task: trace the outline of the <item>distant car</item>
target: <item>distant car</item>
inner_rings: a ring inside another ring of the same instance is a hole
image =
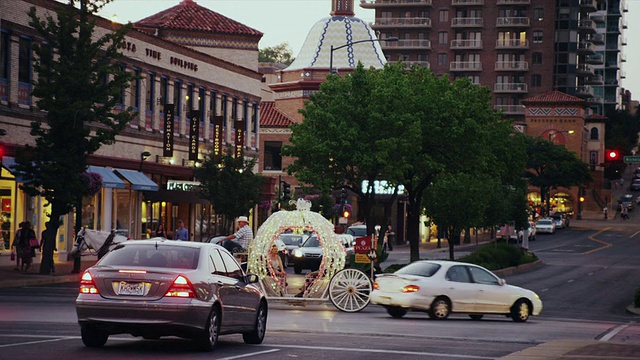
[[[545,218],[538,220],[535,225],[536,233],[543,233],[554,234],[556,230],[556,226],[554,220],[550,218]]]
[[[542,302],[537,294],[529,290],[510,285],[485,268],[473,264],[450,261],[439,261],[423,260],[411,263],[391,274],[380,274],[376,277],[370,297],[371,303],[383,306],[391,317],[401,318],[409,311],[425,311],[430,318],[441,320],[445,319],[452,313],[468,314],[473,320],[479,320],[486,314],[508,315],[516,322],[526,322],[531,315],[539,315],[542,310]]]
[[[323,251],[319,239],[316,235],[312,235],[304,241],[302,245],[296,249],[293,250],[293,265],[295,274],[301,274],[303,269],[309,269],[312,271],[318,270],[322,261]]]
[[[124,333],[149,339],[155,339],[165,336],[175,336],[193,339],[201,350],[210,351],[217,345],[219,334],[242,333],[245,344],[262,344],[266,328],[268,305],[257,275],[246,274],[231,254],[225,248],[211,243],[148,239],[122,242],[81,275],[79,294],[76,300],[76,311],[83,343],[88,347],[103,347],[111,335]]]
[[[354,249],[355,242],[354,238],[355,239],[352,235],[346,234],[338,234],[337,236],[340,241],[344,247],[346,254],[346,259],[345,266],[349,266],[350,262],[350,258],[355,252],[355,247]]]
[[[368,236],[367,232],[367,228],[365,224],[360,224],[358,225],[353,225],[348,227],[345,233],[349,235],[351,235],[355,238],[360,237],[364,237]]]
[[[623,194],[618,200],[618,211],[620,211],[621,210],[623,206],[627,207],[628,211],[632,211],[634,208],[634,196],[631,194]]]
[[[309,235],[303,234],[292,234],[284,233],[279,236],[279,239],[285,246],[283,262],[284,267],[287,267],[293,264],[293,251],[301,246],[304,241],[309,237]]]
[[[556,226],[556,229],[563,229],[568,226],[568,224],[567,219],[565,215],[560,213],[556,213],[549,216],[549,217],[553,219]]]

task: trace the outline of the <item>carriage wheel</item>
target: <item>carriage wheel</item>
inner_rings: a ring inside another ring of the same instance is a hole
[[[346,312],[357,312],[365,308],[370,301],[370,294],[372,290],[372,285],[368,276],[362,271],[356,269],[348,268],[337,272],[332,278],[329,284],[329,297],[333,305],[340,310]]]

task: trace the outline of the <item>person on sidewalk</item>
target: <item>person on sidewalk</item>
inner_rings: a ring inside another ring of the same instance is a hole
[[[604,207],[603,210],[604,219],[607,220],[608,218],[608,208],[606,207]]]
[[[15,233],[13,241],[11,245],[11,251],[15,251],[16,255],[15,257],[16,263],[16,267],[14,270],[18,271],[22,270],[21,269],[22,258],[20,257],[18,248],[21,236],[21,231],[24,226],[24,222],[23,222],[19,224],[19,228]]]
[[[387,247],[389,251],[393,251],[393,243],[395,240],[395,232],[394,232],[391,224],[389,224],[387,229],[385,232],[383,240],[383,251],[387,251]]]
[[[189,231],[185,228],[183,220],[179,219],[177,222],[178,226],[174,234],[174,240],[190,241],[189,240]]]
[[[621,211],[621,219],[624,220],[628,220],[629,218],[628,213],[628,209],[627,207],[623,205]]]
[[[17,252],[22,261],[22,266],[21,264],[20,270],[27,273],[31,265],[35,256],[35,248],[33,248],[30,242],[31,239],[35,239],[36,235],[34,231],[31,227],[31,223],[27,221],[23,223],[23,226],[20,232],[20,236],[19,241],[17,245]]]

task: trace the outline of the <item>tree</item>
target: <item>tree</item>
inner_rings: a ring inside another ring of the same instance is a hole
[[[368,225],[367,233],[373,233],[374,224],[372,213],[376,195],[374,185],[379,180],[389,181],[393,186],[403,169],[395,164],[395,159],[411,154],[411,147],[418,143],[420,134],[416,129],[417,118],[412,114],[397,110],[402,108],[402,94],[410,85],[400,66],[387,67],[383,70],[366,70],[360,63],[353,72],[343,77],[331,73],[321,85],[319,91],[311,95],[304,109],[299,110],[306,120],[292,125],[291,145],[283,147],[282,155],[294,157],[294,162],[286,168],[289,174],[294,174],[301,183],[311,184],[321,192],[329,192],[334,189],[348,188],[360,198],[359,217]],[[368,184],[363,191],[363,182]]]
[[[271,47],[267,47],[259,50],[259,62],[282,63],[280,64],[290,65],[294,60],[292,51],[289,46],[288,42],[285,42],[278,45]]]
[[[239,216],[246,215],[261,201],[261,185],[265,178],[252,172],[256,164],[256,158],[237,158],[233,157],[230,150],[222,155],[220,161],[216,160],[212,151],[200,167],[194,168],[194,175],[200,183],[196,188],[196,192],[204,199],[210,201],[217,215],[226,215],[226,229],[233,233],[233,220]]]
[[[21,189],[31,196],[43,196],[51,206],[49,225],[44,237],[43,258],[40,269],[40,274],[49,274],[53,263],[53,253],[57,230],[60,225],[60,218],[75,208],[79,214],[81,210],[82,195],[89,192],[91,183],[83,175],[87,168],[87,158],[103,145],[114,144],[116,135],[131,121],[133,114],[128,110],[114,111],[122,102],[122,92],[133,78],[117,61],[121,56],[120,47],[129,26],[125,26],[113,32],[108,32],[94,40],[95,19],[90,16],[96,13],[110,0],[95,1],[89,0],[78,1],[70,0],[68,5],[61,5],[57,11],[57,19],[50,15],[43,19],[38,16],[34,6],[29,12],[30,24],[44,41],[34,45],[35,59],[33,65],[38,77],[33,83],[33,95],[40,110],[46,111],[46,124],[35,120],[31,125],[31,134],[35,139],[35,146],[27,145],[16,154],[16,171],[25,179]],[[74,7],[79,2],[80,8]]]
[[[531,137],[527,141],[527,163],[526,168],[529,170],[524,174],[529,180],[530,185],[540,188],[541,203],[547,202],[546,212],[548,215],[550,208],[550,201],[546,195],[551,188],[578,186],[585,185],[593,180],[587,164],[579,159],[576,154],[570,151],[565,147],[546,140],[539,137],[535,138]]]

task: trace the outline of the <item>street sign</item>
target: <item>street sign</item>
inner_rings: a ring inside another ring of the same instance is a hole
[[[640,163],[640,156],[624,156],[624,163]]]
[[[354,250],[356,254],[367,254],[372,248],[372,240],[370,236],[366,237],[360,237],[355,239]]]

